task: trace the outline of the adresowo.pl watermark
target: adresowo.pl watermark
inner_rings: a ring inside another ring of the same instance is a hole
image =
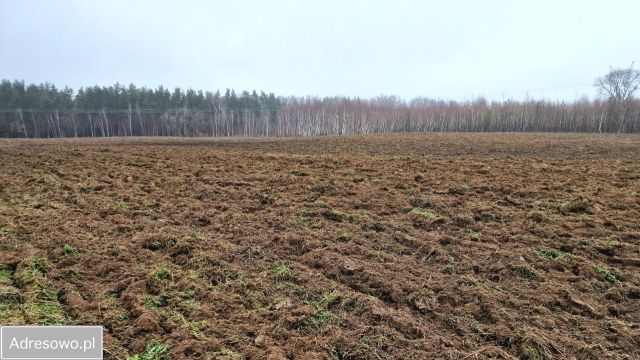
[[[0,360],[18,360],[27,359],[50,360],[72,359],[81,360],[94,360],[103,358],[103,328],[99,326],[1,326],[0,331]]]

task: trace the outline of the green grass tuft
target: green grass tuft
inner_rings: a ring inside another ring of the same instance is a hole
[[[439,216],[431,211],[417,208],[413,208],[410,212],[410,214],[412,214],[420,216],[430,220],[434,220],[439,218]]]
[[[225,264],[222,264],[216,268],[215,271],[209,273],[209,279],[212,284],[216,286],[221,285],[226,285],[232,282],[237,281],[243,281],[245,277],[243,274]]]
[[[148,343],[144,353],[141,355],[134,355],[127,358],[127,360],[171,360],[170,350],[171,348],[169,345],[163,344],[155,340]]]
[[[198,242],[204,240],[204,236],[200,233],[198,232],[194,232],[184,236],[182,239],[188,242]]]
[[[332,312],[330,311],[318,311],[311,320],[311,324],[316,327],[322,327],[323,325],[330,324],[335,324],[340,322],[340,320],[338,316]]]
[[[610,282],[615,283],[620,282],[622,279],[620,275],[614,270],[603,265],[598,265],[596,268],[596,272],[601,275],[607,280]]]
[[[65,317],[63,308],[59,300],[57,291],[42,283],[36,283],[30,287],[28,291],[24,295],[25,304],[24,305],[25,315],[28,320],[33,323],[43,325],[50,325],[65,324]]]
[[[348,213],[337,210],[329,210],[324,213],[325,217],[326,217],[331,220],[337,221],[341,221],[346,220],[350,222],[358,221],[361,217],[357,214]]]
[[[37,258],[30,260],[27,264],[16,271],[15,278],[21,287],[22,286],[31,282],[37,277],[41,276],[47,272],[48,266],[48,261],[44,258]]]
[[[336,302],[339,298],[339,294],[335,291],[329,291],[331,292],[326,292],[322,294],[322,295],[318,301],[314,303],[314,306],[318,309],[325,310]]]
[[[206,323],[202,321],[197,321],[199,322],[195,322],[189,323],[188,327],[189,331],[196,339],[203,340],[205,337],[203,330],[207,327]]]
[[[171,302],[171,298],[168,295],[162,294],[161,295],[150,297],[146,300],[145,301],[145,307],[152,310],[157,308],[169,306]]]
[[[313,305],[315,310],[315,314],[310,320],[311,325],[318,328],[324,325],[329,324],[340,324],[340,317],[328,309],[341,300],[338,292],[334,291],[329,291],[323,293],[317,301],[313,302]]]
[[[10,285],[13,283],[12,278],[12,272],[9,266],[4,265],[0,265],[0,285]]]
[[[476,231],[469,229],[465,229],[461,230],[463,234],[467,235],[470,239],[475,240],[480,240],[482,237],[482,233],[478,231]]]
[[[559,261],[571,258],[574,255],[555,249],[543,249],[539,251],[538,250],[537,255],[543,258],[556,261]]]
[[[171,270],[166,268],[160,268],[154,272],[153,277],[156,280],[162,280],[167,278],[171,276]]]
[[[76,247],[66,244],[63,247],[62,252],[67,255],[77,255],[79,254],[79,250]]]
[[[282,263],[277,263],[272,266],[271,271],[273,274],[272,278],[276,281],[288,281],[292,279],[293,279],[293,271],[289,267]]]
[[[488,291],[493,294],[499,293],[503,292],[503,289],[499,286],[494,286],[486,283],[480,282],[479,283],[478,281],[477,286]]]
[[[534,269],[526,265],[520,265],[522,266],[518,266],[513,269],[515,273],[519,276],[523,278],[530,279],[534,279],[538,277],[538,276]]]

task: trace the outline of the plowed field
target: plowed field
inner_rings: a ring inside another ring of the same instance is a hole
[[[640,359],[640,136],[529,134],[409,134],[401,135],[276,139],[182,139],[160,138],[29,141],[0,139],[0,324],[92,324],[105,326],[105,359],[123,359],[138,354],[140,359],[432,359],[521,358]]]

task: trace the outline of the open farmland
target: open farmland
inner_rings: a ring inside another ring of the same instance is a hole
[[[105,326],[105,358],[122,359],[139,354],[139,359],[198,358],[254,359],[521,358],[633,359],[640,356],[640,136],[633,135],[486,134],[395,134],[346,137],[231,139],[118,138],[112,139],[0,140],[0,324],[92,324]]]

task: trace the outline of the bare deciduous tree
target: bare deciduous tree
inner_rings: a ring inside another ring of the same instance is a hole
[[[627,101],[632,99],[635,93],[640,87],[640,71],[633,69],[633,62],[629,68],[610,68],[610,72],[605,75],[596,79],[594,84],[604,96],[607,96],[611,100],[619,102]]]
[[[594,84],[599,90],[601,94],[608,97],[609,103],[609,114],[607,123],[605,125],[605,131],[611,131],[624,132],[629,123],[629,108],[635,92],[640,88],[640,71],[633,69],[633,61],[629,68],[610,68],[610,71],[605,75],[596,79]],[[603,131],[601,122],[598,131]]]

